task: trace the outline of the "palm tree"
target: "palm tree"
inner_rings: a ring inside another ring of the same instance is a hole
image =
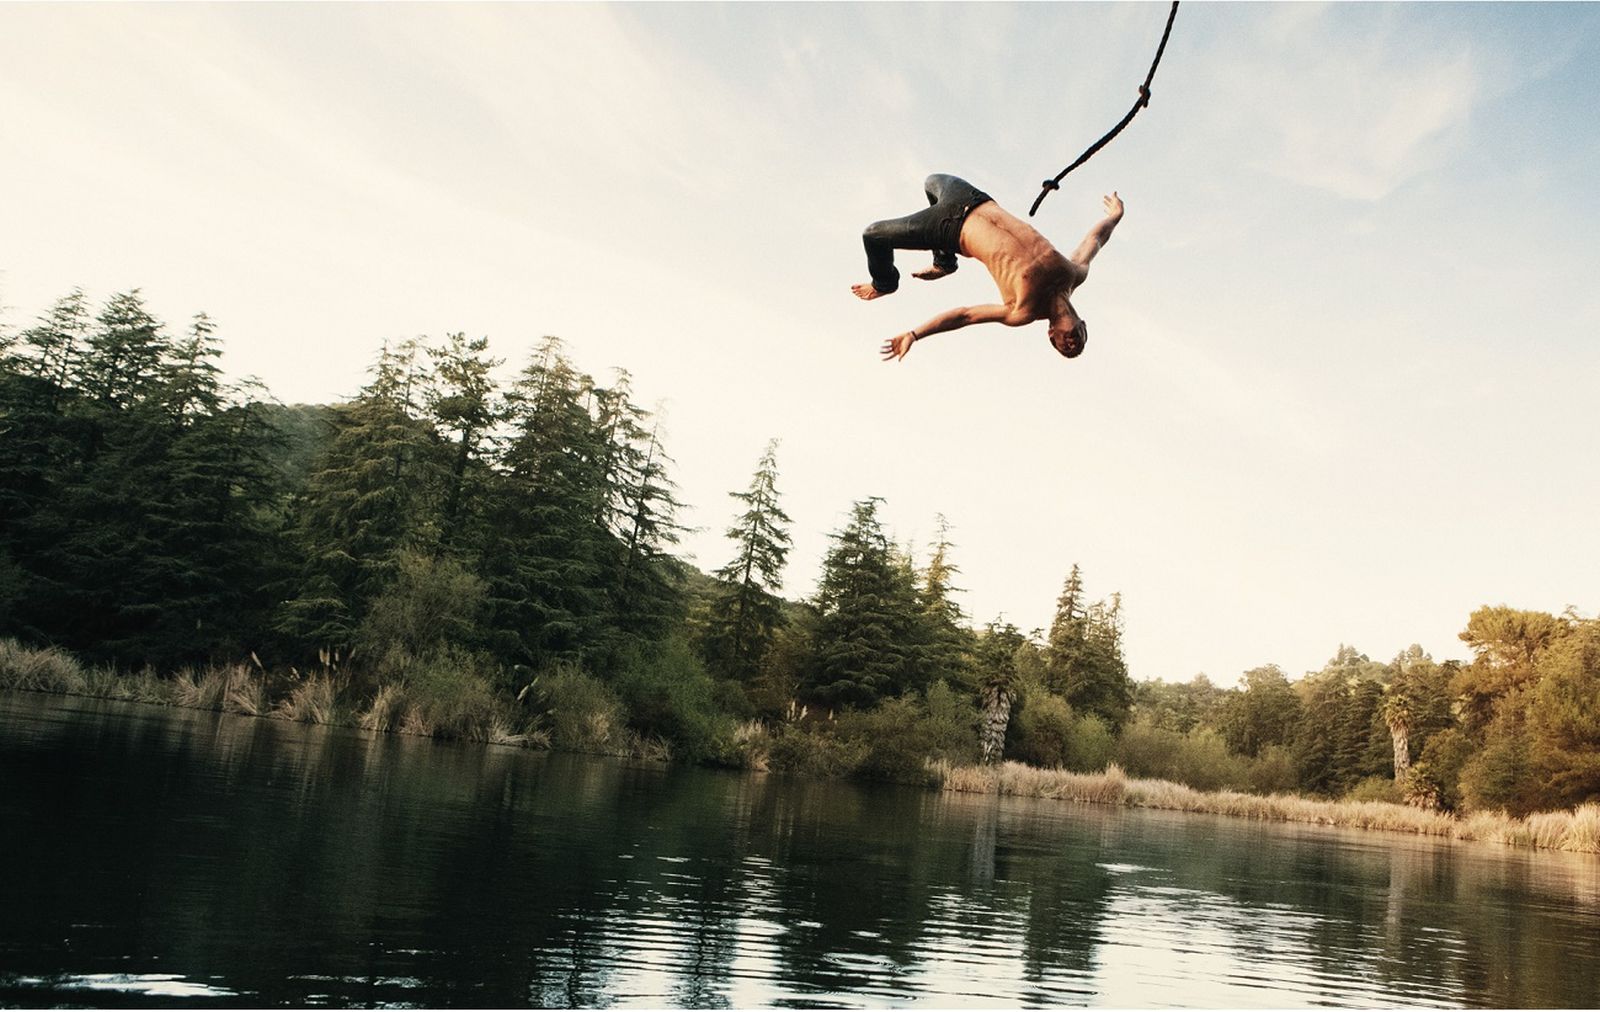
[[[1025,637],[1010,623],[1001,624],[998,620],[988,624],[978,643],[976,653],[979,671],[985,676],[980,696],[983,713],[979,739],[981,760],[985,766],[998,761],[1002,754],[1016,689],[1017,678],[1015,657],[1025,642]]]
[[[1393,745],[1393,760],[1395,783],[1404,787],[1410,768],[1409,742],[1408,737],[1413,717],[1413,709],[1408,695],[1392,684],[1387,691],[1381,714],[1391,733]]]
[[[981,762],[986,766],[1000,759],[1009,722],[1013,698],[1012,674],[1009,670],[994,674],[985,686],[982,694],[983,717],[980,733]]]

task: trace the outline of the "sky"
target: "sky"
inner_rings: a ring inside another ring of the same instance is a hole
[[[1079,563],[1091,598],[1121,592],[1132,676],[1232,684],[1245,669],[1274,662],[1293,675],[1319,668],[1345,643],[1383,661],[1415,642],[1441,660],[1467,653],[1457,634],[1481,604],[1592,614],[1600,596],[1600,346],[1600,5],[1211,4],[1182,5],[1146,111],[1045,201],[1033,224],[1069,252],[1099,217],[1101,194],[1118,190],[1128,212],[1074,301],[1093,335],[1085,355],[1068,362],[1049,349],[1044,327],[974,327],[921,342],[902,363],[879,362],[879,344],[948,307],[997,301],[982,265],[863,304],[848,289],[865,278],[861,228],[918,209],[929,172],[960,174],[1022,216],[1040,186],[1121,118],[1135,97],[1165,22],[1166,4],[0,4],[0,324],[20,330],[76,285],[98,300],[134,287],[175,328],[203,309],[218,323],[229,375],[258,377],[285,403],[349,398],[385,341],[456,331],[488,338],[508,377],[544,335],[561,336],[577,366],[601,378],[627,368],[638,399],[660,410],[690,528],[680,547],[707,571],[732,554],[724,532],[767,440],[779,439],[780,493],[795,524],[785,594],[811,594],[829,541],[856,499],[880,495],[890,533],[924,560],[940,514],[951,524],[961,604],[974,621],[1047,627],[1065,574]]]

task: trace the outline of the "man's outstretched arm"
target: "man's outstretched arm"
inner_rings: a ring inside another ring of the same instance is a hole
[[[1081,265],[1086,266],[1109,240],[1114,229],[1123,216],[1124,210],[1123,203],[1115,191],[1110,195],[1103,197],[1103,205],[1107,215],[1092,228],[1074,251],[1070,259]]]
[[[1003,323],[1014,326],[1029,322],[1025,314],[1021,314],[1004,305],[991,304],[972,307],[958,307],[941,313],[915,329],[897,336],[884,343],[881,350],[884,361],[903,359],[915,342],[933,334],[946,332],[981,323]]]

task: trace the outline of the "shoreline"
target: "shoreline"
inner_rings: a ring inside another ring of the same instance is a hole
[[[959,766],[930,762],[928,788],[945,792],[1023,797],[1226,816],[1261,821],[1288,822],[1435,837],[1458,841],[1498,843],[1505,846],[1600,855],[1600,804],[1588,803],[1573,810],[1535,813],[1519,819],[1497,811],[1460,815],[1378,801],[1324,800],[1286,794],[1258,795],[1232,791],[1205,792],[1171,781],[1131,778],[1114,764],[1097,774],[1038,768],[1011,760],[991,766]],[[435,739],[615,758],[671,761],[649,749],[590,751],[553,747],[545,736],[505,733],[490,725],[482,735],[441,736],[403,723],[376,726],[366,719],[339,719],[331,709],[295,707],[290,699],[270,708],[253,707],[237,692],[199,693],[202,684],[182,678],[168,680],[135,676],[71,689],[64,687],[9,685],[0,687],[11,691],[135,703]]]

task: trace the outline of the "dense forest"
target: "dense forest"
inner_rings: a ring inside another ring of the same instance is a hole
[[[1342,645],[1324,668],[1293,679],[1271,664],[1244,673],[1240,687],[1132,680],[1124,659],[1120,596],[1092,597],[1077,566],[1066,574],[1049,629],[1025,631],[999,620],[976,624],[958,604],[956,546],[949,524],[920,552],[894,542],[871,495],[849,504],[809,600],[782,597],[791,522],[781,505],[778,440],[755,462],[748,487],[729,492],[726,564],[706,575],[674,556],[680,506],[662,433],[619,369],[602,382],[578,368],[557,338],[544,339],[506,385],[485,341],[456,334],[381,348],[365,386],[347,403],[283,406],[257,385],[223,379],[217,330],[203,313],[177,334],[152,316],[136,290],[95,305],[74,290],[30,325],[0,332],[0,661],[53,647],[110,677],[205,694],[209,671],[247,672],[215,683],[218,706],[392,729],[832,775],[917,780],[930,758],[962,763],[1008,760],[1087,771],[1115,762],[1133,776],[1168,778],[1198,787],[1394,800],[1450,810],[1538,811],[1600,798],[1600,621],[1486,605],[1465,620],[1470,661],[1435,661],[1416,646],[1385,662]]]

